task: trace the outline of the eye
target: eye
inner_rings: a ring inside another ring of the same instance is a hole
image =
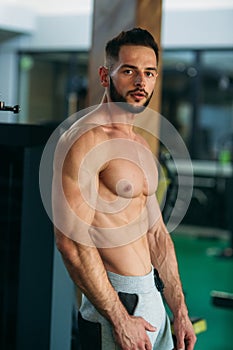
[[[123,72],[127,75],[128,75],[132,74],[132,70],[131,69],[127,69]]]
[[[148,77],[154,77],[154,73],[150,71],[147,71],[146,73],[145,71],[145,75]]]
[[[131,69],[126,69],[122,72],[126,75],[132,75],[133,74],[133,70]]]

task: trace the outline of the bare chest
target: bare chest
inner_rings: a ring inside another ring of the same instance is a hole
[[[100,181],[104,187],[111,191],[115,195],[126,198],[132,198],[140,196],[142,194],[146,196],[153,194],[157,188],[158,179],[156,163],[150,151],[142,145],[135,142],[126,141],[128,142],[118,142],[118,144],[114,145],[114,149],[110,150],[111,155],[107,166],[100,174]]]

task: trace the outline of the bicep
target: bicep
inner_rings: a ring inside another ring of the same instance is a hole
[[[66,236],[77,242],[88,245],[93,245],[93,244],[89,236],[89,230],[95,215],[95,203],[97,198],[98,176],[86,172],[82,167],[82,160],[85,155],[80,146],[79,150],[75,145],[70,150],[64,160],[63,164],[61,163],[59,168],[55,163],[54,169],[52,197],[53,213],[53,222],[57,232],[61,232]]]

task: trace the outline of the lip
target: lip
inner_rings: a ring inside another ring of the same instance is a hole
[[[146,94],[142,92],[134,92],[130,94],[133,98],[137,100],[141,100],[145,98],[146,98]]]

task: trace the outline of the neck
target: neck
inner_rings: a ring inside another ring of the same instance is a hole
[[[120,129],[126,133],[131,134],[132,132],[135,118],[135,114],[128,112],[124,109],[121,107],[121,103],[108,102],[107,107],[110,120],[110,121],[112,125],[115,129]]]

